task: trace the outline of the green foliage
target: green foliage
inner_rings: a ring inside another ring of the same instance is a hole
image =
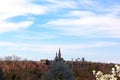
[[[60,61],[56,61],[58,62],[54,62],[51,67],[49,71],[45,73],[44,77],[45,79],[46,80],[74,80],[74,77],[71,70],[70,69],[67,65],[66,62]]]

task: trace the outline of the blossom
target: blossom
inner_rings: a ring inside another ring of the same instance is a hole
[[[95,75],[96,79],[97,80],[117,80],[117,77],[120,77],[120,66],[118,65],[114,65],[116,66],[112,68],[111,74],[104,74],[100,71],[97,72],[97,74],[95,70],[93,70],[93,75]]]
[[[96,70],[93,70],[93,75],[97,74],[96,73]]]

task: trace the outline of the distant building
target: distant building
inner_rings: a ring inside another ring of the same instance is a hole
[[[85,58],[83,57],[81,61],[84,62],[85,62]]]
[[[41,62],[41,64],[48,65],[50,65],[50,61],[47,59],[43,59],[39,62]]]
[[[54,61],[63,61],[63,58],[61,58],[61,53],[60,48],[58,54],[56,51],[56,55]]]

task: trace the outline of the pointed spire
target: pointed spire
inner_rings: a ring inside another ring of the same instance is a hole
[[[56,59],[58,57],[57,54],[57,50],[56,53]]]
[[[60,60],[61,57],[61,52],[59,47],[59,51],[58,56]]]
[[[55,61],[59,60],[58,59],[57,50],[56,52]]]

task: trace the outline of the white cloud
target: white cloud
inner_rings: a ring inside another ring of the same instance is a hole
[[[10,42],[1,42],[0,40],[0,46],[8,47],[15,46],[15,44]]]
[[[46,5],[48,7],[49,11],[58,11],[62,9],[74,9],[78,8],[77,2],[73,0],[45,0],[50,4]]]
[[[48,22],[43,26],[47,26],[47,27],[62,31],[63,32],[65,33],[63,34],[73,35],[80,36],[78,35],[94,36],[98,35],[99,37],[103,36],[101,37],[113,37],[113,36],[117,38],[120,38],[120,18],[116,16],[115,15],[111,16],[107,14],[100,15],[87,11],[73,11],[67,15],[71,17],[70,19],[65,18],[67,19],[61,19],[53,20]],[[76,17],[75,15],[76,13]]]
[[[71,51],[69,50],[74,51],[84,48],[95,48],[99,47],[97,48],[102,47],[107,47],[119,45],[119,43],[115,42],[108,42],[102,41],[104,42],[100,41],[102,42],[94,42],[88,43],[84,43],[80,44],[82,43],[76,44],[46,44],[42,43],[36,44],[20,43],[6,42],[0,42],[0,46],[2,46],[6,47],[10,50],[14,51],[18,50],[19,51],[31,51],[36,52],[47,53],[51,52],[51,53],[55,51],[60,48],[66,51]]]
[[[75,18],[73,17],[77,18],[88,17],[96,15],[92,12],[88,11],[82,11],[74,10],[65,15],[66,16],[71,17]]]
[[[51,39],[57,37],[52,35],[51,35],[47,33],[43,33],[35,32],[37,33],[32,32],[34,33],[30,32],[32,33],[28,33],[21,35],[17,35],[15,36],[21,39],[28,40],[36,40],[47,39]]]
[[[47,8],[43,6],[35,4],[30,2],[30,0],[14,0],[10,1],[6,0],[0,0],[0,18],[2,18],[2,20],[10,17],[22,15],[33,14],[42,14],[46,13],[46,10]]]
[[[97,2],[99,1],[91,0],[78,0],[78,2],[79,6],[80,6],[87,9],[90,8],[92,9],[95,8],[93,9],[98,8],[98,6],[99,6]]]
[[[45,14],[47,10],[47,8],[41,5],[38,5],[34,3],[32,3],[32,0],[11,0],[13,1],[7,0],[0,0],[0,33],[2,33],[6,32],[19,30],[21,28],[26,28],[32,25],[33,23],[33,21],[23,21],[15,23],[16,22],[11,23],[13,22],[7,22],[6,20],[13,17],[22,15],[22,16],[30,14],[37,15],[41,14]]]
[[[33,24],[33,21],[22,21],[24,22],[12,23],[4,22],[0,22],[0,33],[2,33],[12,31],[16,31],[22,28],[26,28]]]

